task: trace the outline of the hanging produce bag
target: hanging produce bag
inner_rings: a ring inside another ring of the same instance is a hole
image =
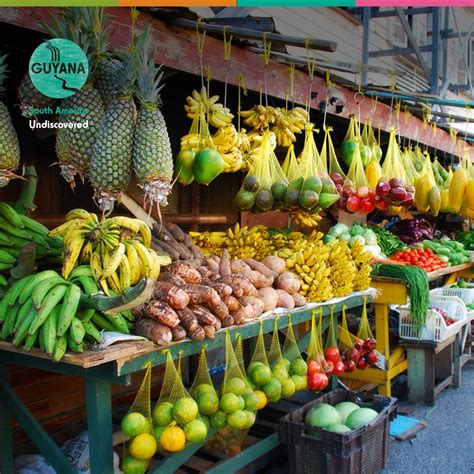
[[[311,322],[311,326],[310,339],[307,350],[308,357],[307,360],[307,367],[308,387],[310,390],[319,391],[324,389],[328,385],[329,379],[325,372],[327,365],[325,360],[320,338],[318,325],[316,319],[316,312],[313,310]]]
[[[149,462],[157,450],[158,444],[153,434],[150,402],[151,372],[151,364],[149,364],[146,371],[138,392],[133,403],[128,412],[121,422],[121,431],[128,439],[124,447],[124,456],[122,462],[122,469],[126,472],[130,472],[135,469],[139,472],[145,472]]]
[[[357,363],[357,367],[362,370],[369,366],[374,365],[377,361],[378,357],[376,351],[376,341],[372,333],[368,319],[367,312],[367,298],[364,296],[362,313],[356,338],[354,342],[354,347],[359,353],[359,358]]]
[[[295,180],[301,179],[302,175],[301,170],[296,157],[294,150],[294,145],[289,145],[287,153],[285,159],[282,166],[282,170],[290,184]]]
[[[270,144],[269,140],[270,136],[268,132],[265,131],[260,149],[260,156],[254,162],[254,164],[248,173],[241,188],[235,198],[235,202],[239,210],[268,211],[277,206],[282,204],[288,189],[288,181],[282,170]]]
[[[341,146],[341,152],[343,160],[349,168],[352,164],[353,160],[356,149],[356,145],[360,142],[359,125],[356,116],[352,115],[350,119],[349,125],[347,130],[346,135]],[[360,156],[360,148],[359,150],[359,158]]]
[[[374,200],[375,197],[373,191],[369,189],[367,179],[360,156],[359,147],[359,143],[355,141],[355,147],[352,156],[352,160],[342,191],[342,196],[337,205],[338,208],[353,213],[367,214],[371,212],[375,209]]]
[[[465,198],[466,192],[468,190],[472,190],[472,165],[466,153],[461,159],[459,164],[453,174],[449,189],[450,212],[456,214],[461,213],[461,208],[464,215],[468,215],[469,207]],[[469,202],[474,199],[469,195]],[[469,182],[469,188],[467,187]]]
[[[252,358],[247,369],[247,374],[250,384],[254,386],[255,389],[263,389],[265,385],[271,381],[272,376],[272,372],[267,358],[264,340],[263,327],[262,321],[260,321],[260,328]]]
[[[326,126],[324,129],[325,135],[321,153],[321,161],[326,167],[327,172],[334,183],[337,191],[339,194],[341,192],[344,181],[346,177],[338,161],[332,140],[331,135],[330,135],[334,128]]]
[[[437,215],[441,206],[441,194],[435,179],[429,155],[424,156],[424,161],[420,175],[415,187],[415,204],[418,211],[425,213],[429,211],[433,216]],[[462,197],[458,204],[460,209]],[[451,197],[450,199],[450,207],[452,204]]]
[[[332,365],[332,373],[335,375],[340,375],[344,373],[345,367],[340,354],[337,341],[335,329],[334,312],[334,305],[331,309],[330,322],[324,352],[325,360]]]
[[[364,145],[368,146],[371,150],[369,162],[372,160],[376,160],[379,164],[382,157],[382,150],[380,146],[379,139],[376,138],[370,121],[367,121],[364,126],[361,139]],[[379,131],[379,137],[380,135],[380,129]]]
[[[342,316],[341,323],[338,327],[338,331],[339,339],[338,348],[340,352],[342,361],[343,361],[345,368],[345,372],[351,373],[356,369],[359,358],[359,351],[356,350],[354,346],[354,341],[356,337],[350,333],[348,326],[346,312],[346,306],[344,305],[342,309]]]
[[[414,189],[420,176],[420,172],[416,169],[415,165],[416,157],[413,150],[410,148],[406,148],[402,155],[402,163],[405,170],[406,181],[407,187],[410,186]]]
[[[297,343],[292,324],[291,315],[288,315],[288,326],[286,331],[286,335],[282,351],[283,359],[290,361],[290,371],[289,369],[290,378],[294,383],[296,391],[307,390],[307,365],[302,357]]]

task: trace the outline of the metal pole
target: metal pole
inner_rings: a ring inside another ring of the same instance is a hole
[[[329,52],[335,52],[337,48],[337,43],[333,41],[282,35],[268,32],[265,39],[272,44],[283,44],[298,47],[307,47],[311,49]],[[263,41],[265,33],[254,30],[239,27],[227,26],[226,33],[235,37],[246,39],[251,39]],[[189,30],[196,30],[197,22],[180,18],[172,18],[165,20],[170,24]],[[216,33],[222,35],[224,30],[225,25],[214,25],[201,22],[198,29],[212,33]]]
[[[368,65],[369,57],[369,45],[370,27],[371,7],[366,7],[363,11],[363,31],[362,54],[362,60],[363,66]],[[364,87],[367,83],[367,70],[364,68],[362,68],[361,75],[361,83]]]
[[[447,74],[448,59],[449,41],[448,37],[443,38],[443,52],[442,75],[442,81],[445,81]],[[450,8],[445,6],[444,11],[444,30],[448,32],[449,26],[449,18]]]
[[[431,93],[434,95],[438,95],[439,89],[439,54],[440,32],[440,7],[434,7],[432,14],[432,40],[431,63]]]

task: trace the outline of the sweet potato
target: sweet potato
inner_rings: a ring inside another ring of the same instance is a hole
[[[263,301],[264,305],[263,312],[272,311],[277,307],[279,299],[278,293],[271,287],[266,287],[258,290],[259,296]]]
[[[272,286],[274,279],[270,277],[270,279],[263,274],[257,271],[251,270],[248,271],[242,272],[239,274],[248,278],[252,283],[255,289],[259,290],[258,289],[266,287]],[[253,294],[255,292],[251,292],[249,295]]]
[[[209,258],[205,261],[210,271],[211,271],[216,274],[219,274],[219,264],[214,260]]]
[[[256,297],[249,296],[240,298],[239,301],[241,303],[242,307],[232,315],[234,319],[236,324],[240,325],[257,318],[263,313],[264,304],[262,300]]]
[[[233,290],[230,286],[224,283],[213,282],[211,281],[204,283],[208,286],[209,286],[215,290],[221,298],[222,299],[228,296],[232,295]]]
[[[178,287],[181,287],[187,283],[180,277],[176,275],[170,274],[172,273],[161,272],[158,281],[161,281],[170,283]]]
[[[180,310],[185,308],[189,303],[190,299],[188,294],[180,288],[168,282],[157,281],[155,284],[155,288],[152,299],[159,300],[168,304],[172,308],[176,310]]]
[[[275,290],[278,295],[278,302],[277,307],[281,307],[289,309],[293,309],[295,307],[295,303],[294,300],[290,294],[285,291],[281,289],[276,289],[278,290]]]
[[[211,308],[208,308],[211,310],[212,314],[220,320],[224,318],[229,314],[229,310],[225,303],[222,300],[219,304]]]
[[[234,273],[234,274],[247,271],[252,269],[242,260],[240,259],[235,259],[230,262],[232,273]]]
[[[307,304],[306,298],[298,293],[295,293],[291,295],[294,301],[295,305],[295,307],[299,307],[303,306]]]
[[[219,278],[218,282],[227,284],[233,288],[233,296],[237,297],[244,296],[248,296],[258,294],[250,279],[242,274],[235,274],[225,277]]]
[[[232,273],[229,256],[227,249],[223,249],[219,265],[219,274],[223,277],[231,275]]]
[[[177,314],[168,304],[157,300],[153,300],[145,304],[144,308],[144,312],[145,316],[158,322],[171,328],[178,326],[180,322]]]
[[[286,271],[279,276],[276,281],[276,287],[285,291],[290,294],[293,294],[298,292],[301,286],[301,281],[296,275],[291,272]]]
[[[178,276],[183,279],[186,283],[191,284],[199,284],[202,280],[202,278],[198,271],[190,266],[182,263],[174,263],[164,268],[164,273],[167,273]]]
[[[196,270],[200,268],[202,264],[202,262],[200,259],[196,259],[192,258],[191,259],[180,262],[188,265]]]
[[[192,285],[186,284],[181,287],[189,296],[190,300],[190,304],[203,304],[210,307],[213,307],[217,305],[221,302],[221,299],[216,291],[212,288],[208,286],[202,285]]]
[[[257,271],[261,273],[266,277],[273,280],[278,277],[278,273],[272,270],[262,263],[257,261],[253,259],[245,259],[244,261],[252,268],[250,269]]]
[[[186,335],[186,331],[185,330],[182,326],[179,325],[172,329],[172,340],[175,342],[181,341],[185,339]]]
[[[153,342],[158,345],[166,345],[171,342],[173,337],[172,330],[168,327],[150,319],[143,318],[135,323],[134,330],[136,334],[145,337]]]
[[[214,275],[214,273],[210,271],[208,267],[202,266],[198,268],[198,270],[202,277],[202,283],[206,285],[208,285],[211,281],[211,279]]]
[[[240,308],[240,304],[238,300],[233,296],[231,295],[224,298],[223,301],[227,307],[229,312],[233,312],[238,310]]]
[[[260,262],[263,264],[271,270],[276,273],[279,274],[283,273],[286,269],[286,262],[282,258],[275,256],[267,256]]]
[[[166,226],[167,230],[172,234],[176,241],[180,242],[184,242],[185,238],[185,233],[180,227],[173,223],[167,223]]]

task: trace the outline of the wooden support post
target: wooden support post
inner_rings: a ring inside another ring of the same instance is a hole
[[[87,379],[86,380],[87,418],[88,428],[90,467],[91,474],[114,474],[113,461],[113,441],[112,418],[111,389],[110,383]]]
[[[0,472],[3,473],[10,473],[14,472],[13,463],[13,442],[11,425],[12,419],[11,413],[7,406],[3,403],[0,396]],[[8,367],[4,365],[0,365],[0,387],[9,386],[9,371]],[[2,390],[0,389],[0,395]]]
[[[385,358],[388,361],[390,357],[389,334],[388,321],[389,309],[387,304],[374,304],[375,310],[375,329],[376,333],[375,335],[377,342],[377,349]],[[387,378],[384,383],[378,385],[378,391],[380,395],[391,396],[391,381]]]

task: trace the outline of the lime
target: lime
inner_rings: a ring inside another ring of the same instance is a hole
[[[165,426],[169,424],[173,419],[173,404],[169,402],[163,402],[155,406],[152,413],[152,418],[154,425],[161,426]]]
[[[121,431],[128,437],[132,438],[144,432],[147,427],[146,419],[141,413],[135,412],[131,412],[124,417],[121,423]]]

